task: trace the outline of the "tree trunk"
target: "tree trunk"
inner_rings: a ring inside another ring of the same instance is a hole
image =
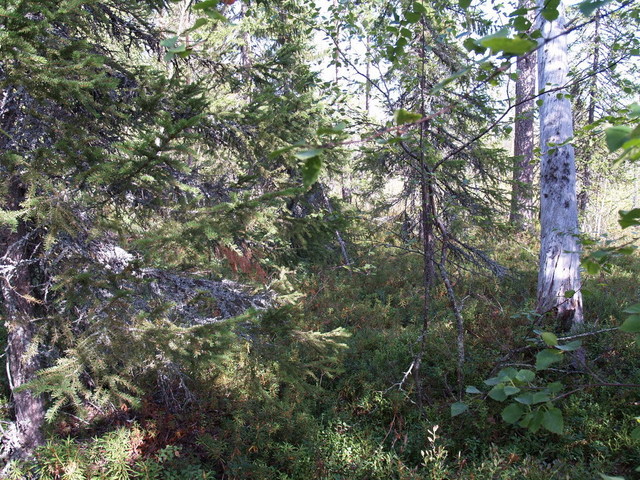
[[[517,59],[516,102],[514,128],[514,161],[510,216],[509,220],[512,225],[522,228],[531,228],[534,220],[533,184],[534,170],[534,117],[533,113],[536,82],[536,52],[531,53]],[[530,0],[521,0],[518,7],[522,8],[530,6]],[[531,11],[527,16],[533,22],[535,11]]]
[[[589,95],[588,116],[587,121],[589,125],[595,122],[595,112],[597,100],[597,76],[596,72],[599,66],[600,40],[599,32],[600,20],[600,13],[598,9],[595,16],[594,33],[594,48],[592,60],[592,75],[589,88]],[[582,189],[578,197],[579,201],[578,203],[579,211],[583,214],[586,212],[589,201],[589,191],[592,185],[591,178],[591,173],[589,164],[586,158],[583,159],[582,178]],[[593,146],[590,140],[588,144],[589,149]]]
[[[352,262],[348,254],[346,243],[343,238],[339,230],[335,230],[336,237],[338,241],[345,266],[350,266]],[[327,210],[329,214],[333,215],[333,209],[329,198],[326,193],[325,189],[320,184],[321,192],[322,196]]]
[[[571,104],[564,89],[544,94],[540,115],[540,144],[542,155],[540,186],[541,190],[540,207],[541,238],[540,265],[538,280],[537,312],[544,313],[554,310],[561,328],[567,330],[583,322],[582,299],[580,291],[580,245],[577,238],[578,230],[578,216],[576,196],[576,176],[574,150],[570,142],[573,136]],[[567,84],[568,64],[566,35],[562,35],[565,23],[561,4],[559,18],[552,22],[541,20],[541,28],[543,45],[539,52],[539,86],[545,90]],[[538,0],[539,7],[543,8],[546,0]]]
[[[367,118],[370,114],[370,108],[371,86],[370,78],[371,56],[371,52],[370,37],[368,34],[366,37],[366,68],[365,73],[366,77],[365,86],[365,107]]]
[[[7,332],[7,369],[12,396],[16,423],[10,443],[9,452],[10,458],[24,458],[30,456],[43,441],[42,427],[44,423],[45,407],[43,399],[32,394],[30,390],[17,390],[22,386],[35,378],[40,365],[36,344],[34,346],[36,309],[37,300],[32,285],[32,270],[29,266],[37,248],[25,222],[20,221],[16,231],[11,231],[5,227],[0,233],[0,244],[3,256],[0,264],[1,274],[4,322]],[[5,208],[11,211],[18,210],[27,190],[16,176],[11,178]]]
[[[42,397],[34,396],[28,389],[16,391],[23,385],[34,379],[40,367],[36,344],[34,345],[37,296],[33,287],[33,269],[30,265],[37,249],[37,243],[32,231],[27,223],[21,219],[16,228],[0,227],[0,291],[2,295],[2,313],[7,333],[7,368],[16,422],[13,431],[3,437],[4,454],[10,458],[24,458],[30,456],[43,441],[42,427],[44,423],[45,405]],[[0,106],[0,153],[11,151],[14,137],[21,123],[20,105],[21,94],[8,86],[2,94]],[[2,172],[6,177],[6,194],[1,206],[6,210],[12,212],[19,211],[26,195],[26,187],[17,174],[11,174],[9,166],[2,162]]]
[[[422,382],[421,366],[427,347],[427,336],[430,324],[432,303],[431,295],[435,277],[434,230],[435,197],[434,190],[434,177],[425,154],[426,130],[427,126],[425,122],[420,124],[419,148],[419,162],[417,166],[419,172],[420,188],[421,222],[421,235],[423,254],[423,271],[422,280],[423,284],[422,325],[419,350],[413,361],[413,373],[416,389],[418,407],[422,410],[425,401],[430,402],[429,396],[424,390]],[[425,70],[426,42],[425,34],[426,28],[424,16],[421,20],[421,43],[420,56],[421,60],[420,79],[420,97],[419,112],[423,117],[425,113],[425,96],[427,91]]]

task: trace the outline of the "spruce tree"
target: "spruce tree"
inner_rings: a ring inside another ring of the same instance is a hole
[[[156,56],[159,36],[150,22],[152,13],[165,5],[159,1],[96,2],[44,1],[37,3],[14,0],[5,3],[0,44],[0,127],[0,169],[3,177],[0,245],[4,323],[7,331],[9,380],[16,420],[14,431],[5,436],[5,455],[11,458],[28,457],[43,440],[44,401],[27,385],[36,379],[43,353],[52,347],[43,336],[66,307],[68,329],[78,321],[64,296],[76,290],[79,284],[58,284],[71,268],[79,274],[87,269],[68,260],[64,244],[86,245],[92,240],[113,236],[138,218],[140,201],[159,205],[175,180],[175,172],[185,171],[184,157],[190,129],[200,122],[204,105],[199,88],[168,79],[160,72],[132,63],[132,56]]]

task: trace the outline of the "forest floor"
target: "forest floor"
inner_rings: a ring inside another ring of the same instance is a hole
[[[468,410],[452,418],[451,405],[459,400],[455,325],[445,290],[436,288],[420,372],[423,406],[418,405],[415,377],[407,372],[420,349],[422,293],[420,257],[388,249],[360,262],[368,267],[348,271],[342,268],[310,269],[296,288],[305,295],[294,304],[262,315],[263,330],[254,334],[252,342],[241,341],[219,358],[181,391],[178,384],[154,391],[152,383],[136,409],[124,406],[87,424],[68,411],[51,424],[51,442],[40,452],[36,468],[41,479],[328,479],[564,479],[637,478],[640,454],[636,417],[640,415],[637,388],[616,386],[640,384],[640,352],[635,337],[615,330],[583,338],[588,371],[576,371],[568,358],[537,375],[528,388],[542,390],[552,382],[563,383],[556,401],[544,408],[560,408],[563,419],[563,434],[504,423],[504,404],[484,394],[465,394]],[[535,371],[536,354],[542,349],[536,331],[554,331],[553,321],[534,314],[536,276],[534,255],[529,248],[513,243],[498,250],[511,272],[502,279],[485,274],[460,272],[452,277],[464,317],[466,357],[463,384],[487,392],[486,381],[504,367]],[[586,318],[585,331],[604,330],[620,324],[624,307],[639,297],[640,258],[633,256],[612,263],[607,270],[584,279],[584,295]]]

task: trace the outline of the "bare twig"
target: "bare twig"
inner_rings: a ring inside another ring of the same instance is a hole
[[[593,383],[589,384],[585,384],[577,386],[573,390],[569,391],[557,396],[551,400],[553,402],[569,396],[580,391],[590,388],[599,387],[605,387],[628,388],[640,388],[640,384],[634,384],[612,383]]]
[[[427,123],[434,119],[451,112],[456,106],[461,104],[463,100],[453,101],[429,115],[425,115],[420,119],[414,122],[382,129],[366,137],[351,140],[328,142],[318,146],[318,148],[327,149],[357,144],[369,143],[389,133],[393,132],[400,136],[415,127]],[[502,115],[487,128],[439,161],[434,168],[440,166],[443,162],[467,148],[488,133],[504,119],[511,109],[520,103],[532,99],[528,98],[510,105]],[[595,22],[594,18],[568,28],[563,32],[540,43],[533,49],[519,58],[525,58],[533,54],[550,42]],[[484,80],[478,83],[468,92],[467,96],[475,92],[511,68],[515,57],[506,61]],[[600,19],[611,15],[633,4],[634,0],[627,0],[618,7],[607,13],[600,15]],[[565,89],[572,84],[568,84],[543,91],[531,98],[535,98],[543,94]],[[622,60],[622,58],[609,64],[602,71],[608,70],[614,65]],[[587,78],[601,72],[592,72],[583,78]],[[374,87],[379,89],[379,86],[367,79]],[[356,70],[357,74],[362,74]],[[384,92],[380,91],[386,96]]]

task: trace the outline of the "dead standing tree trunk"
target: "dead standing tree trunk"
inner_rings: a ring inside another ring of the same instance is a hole
[[[574,152],[571,142],[573,133],[571,104],[564,91],[555,90],[542,96],[543,103],[540,110],[540,143],[542,155],[540,186],[541,190],[540,209],[541,237],[540,266],[538,279],[537,310],[541,314],[554,310],[560,327],[567,330],[583,322],[583,315],[580,276],[580,245],[578,239],[578,216],[576,194],[576,174]],[[553,22],[542,20],[540,27],[543,45],[538,53],[539,85],[541,89],[556,88],[567,84],[568,76],[567,39],[563,34],[565,23],[561,4],[559,8],[559,17]],[[545,0],[538,0],[540,10],[545,6]]]

